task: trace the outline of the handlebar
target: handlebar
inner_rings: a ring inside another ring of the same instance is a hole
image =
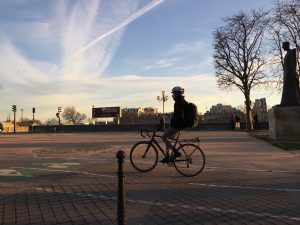
[[[147,137],[151,138],[153,136],[151,135],[150,134],[150,133],[154,133],[154,134],[159,130],[150,130],[144,129],[146,130],[140,129],[140,134],[143,138],[147,138]],[[160,137],[162,136],[156,135],[154,136],[156,137]]]
[[[140,130],[140,134],[143,138],[147,138],[143,135],[144,130]]]

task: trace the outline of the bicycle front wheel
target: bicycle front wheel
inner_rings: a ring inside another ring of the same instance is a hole
[[[158,152],[156,148],[151,142],[147,141],[143,141],[135,144],[132,148],[130,152],[130,161],[133,167],[137,170],[141,172],[148,172],[155,168],[158,162]]]
[[[200,148],[199,146],[192,144],[184,144],[177,149],[181,153],[181,157],[177,158],[174,160],[174,164],[177,171],[181,174],[185,176],[190,177],[195,176],[202,172],[204,168],[205,164],[205,156],[203,152]]]

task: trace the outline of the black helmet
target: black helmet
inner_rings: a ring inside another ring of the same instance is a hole
[[[177,86],[173,88],[171,92],[171,93],[180,94],[180,95],[184,94],[184,88]]]

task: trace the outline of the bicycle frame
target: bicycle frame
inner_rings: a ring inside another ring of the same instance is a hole
[[[150,144],[153,144],[165,157],[167,156],[166,153],[160,145],[155,138],[158,137],[162,137],[161,135],[157,135],[156,132],[158,131],[151,131],[145,130],[141,130],[141,136],[145,138],[147,137],[143,135],[143,132],[147,132],[147,136],[150,137],[149,144],[143,156],[144,157],[145,157],[150,147]],[[178,140],[180,135],[180,131],[175,138],[168,138],[171,140],[175,141],[174,145],[175,149],[178,144],[181,146],[182,145]],[[149,132],[153,133],[151,134],[153,135],[149,135]]]

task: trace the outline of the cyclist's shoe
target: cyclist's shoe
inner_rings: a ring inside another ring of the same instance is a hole
[[[171,157],[167,156],[158,162],[162,163],[166,163],[170,162],[170,158]]]
[[[181,153],[180,152],[176,150],[177,151],[174,151],[173,159],[174,158],[175,159],[181,156]]]

